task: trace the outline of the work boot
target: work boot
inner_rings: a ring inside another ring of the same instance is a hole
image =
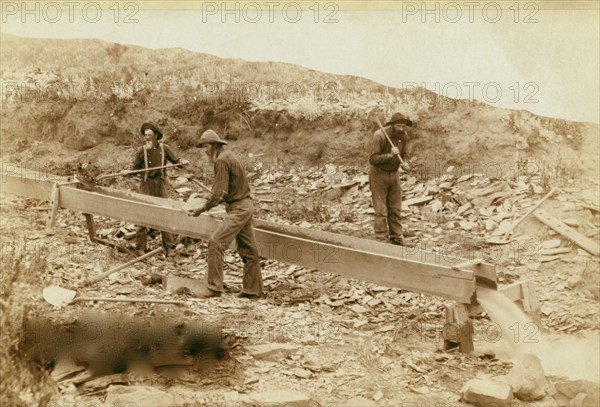
[[[404,240],[402,237],[390,237],[389,242],[394,245],[396,245],[403,246]]]
[[[219,291],[214,291],[208,288],[203,288],[202,290],[198,292],[197,297],[200,298],[208,298],[219,297],[221,296],[221,292]]]
[[[414,247],[415,245],[410,241],[403,237],[393,237],[395,238],[390,238],[390,243],[392,244],[401,246],[406,247]]]
[[[167,248],[166,250],[165,248],[165,256],[168,257],[174,257],[176,256],[176,252],[172,249],[171,248]]]
[[[146,249],[136,249],[134,252],[137,257],[140,257],[144,255],[145,253],[146,255]]]
[[[246,298],[252,300],[256,300],[265,296],[263,293],[256,294],[252,294],[243,292],[240,292],[237,296],[240,298]]]

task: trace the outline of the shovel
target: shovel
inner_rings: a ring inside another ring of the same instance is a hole
[[[183,304],[183,302],[174,300],[166,300],[142,298],[122,298],[100,297],[77,297],[77,291],[70,290],[57,286],[50,286],[43,289],[43,297],[46,302],[59,308],[66,306],[79,301],[94,301],[117,302],[128,302],[149,303],[172,304]]]
[[[153,256],[163,251],[165,249],[161,247],[154,250],[136,258],[126,263],[116,267],[101,274],[92,277],[85,281],[84,285],[89,285],[99,281],[106,277],[131,265],[135,263],[145,259]]]

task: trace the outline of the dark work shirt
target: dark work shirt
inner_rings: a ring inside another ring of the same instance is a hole
[[[205,209],[209,210],[213,207],[219,204],[222,200],[229,204],[250,197],[250,189],[242,165],[236,156],[231,152],[227,150],[223,150],[217,158],[214,164],[214,181],[211,196],[205,205]]]
[[[148,163],[148,168],[163,166],[163,161],[160,144],[159,144],[147,151]],[[133,165],[133,170],[145,169],[144,160],[144,152],[145,146],[144,146],[137,150],[134,156]],[[164,165],[168,165],[168,162],[174,163],[178,163],[179,159],[168,145],[164,144],[164,150],[165,156]],[[161,176],[166,173],[166,170],[162,170],[151,170],[147,172],[148,178],[153,179]]]
[[[370,164],[384,171],[393,172],[398,170],[400,163],[400,161],[397,155],[391,152],[391,145],[381,130],[377,130],[373,135],[371,139],[369,160]],[[399,137],[392,136],[391,128],[386,126],[386,131],[395,146],[399,149],[401,156],[404,156],[404,152],[407,138],[406,133]]]

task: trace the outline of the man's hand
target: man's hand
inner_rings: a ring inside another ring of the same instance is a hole
[[[131,170],[122,169],[124,170],[120,170],[119,173],[120,176],[129,175],[130,171]]]
[[[187,211],[187,214],[190,216],[198,217],[200,214],[206,211],[205,207],[201,207],[203,208],[193,209],[191,209]]]
[[[181,164],[186,165],[190,164],[190,161],[186,159],[181,159],[180,162]]]
[[[394,155],[398,155],[399,153],[399,149],[396,147],[392,147],[391,151]]]
[[[410,171],[410,167],[409,163],[405,161],[406,162],[401,163],[401,168],[402,168],[404,172],[408,172]]]

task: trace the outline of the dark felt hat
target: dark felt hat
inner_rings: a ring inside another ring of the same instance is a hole
[[[201,146],[205,144],[228,144],[227,142],[221,139],[220,138],[216,132],[211,129],[204,131],[197,145]]]
[[[156,136],[157,140],[158,140],[162,139],[163,135],[159,129],[155,124],[150,122],[147,122],[142,124],[141,129],[140,131],[142,135],[145,135],[145,130],[148,129],[152,130]]]
[[[385,125],[390,125],[396,123],[402,123],[408,126],[412,126],[413,122],[409,119],[400,113],[399,114],[398,112],[393,114],[389,120],[387,121]]]

